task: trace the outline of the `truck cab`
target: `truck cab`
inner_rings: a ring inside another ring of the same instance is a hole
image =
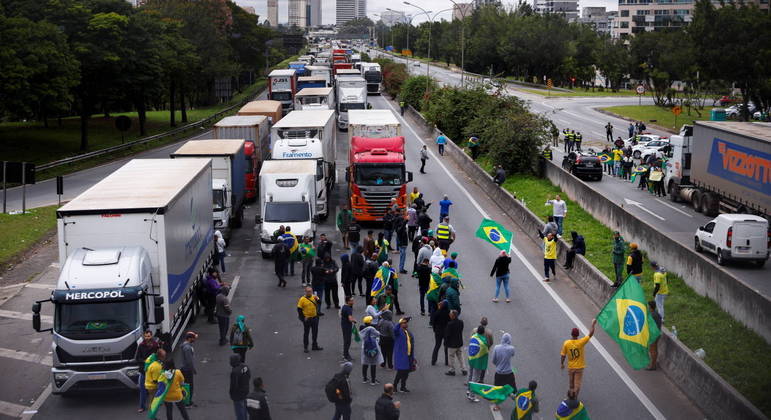
[[[367,63],[361,62],[361,73],[367,83],[367,92],[370,94],[379,94],[382,88],[382,81],[383,79],[380,65],[377,63]]]
[[[335,106],[334,100],[333,89],[329,87],[317,87],[313,88],[306,88],[297,93],[295,108],[297,110],[333,110]]]
[[[295,69],[284,69],[282,70],[273,70],[268,76],[268,85],[269,89],[268,96],[270,100],[280,101],[284,112],[292,111],[293,107],[295,94],[297,90],[297,75]]]

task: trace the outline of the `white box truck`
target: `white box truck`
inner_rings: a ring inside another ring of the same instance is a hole
[[[272,136],[275,140],[272,149],[272,159],[276,160],[303,159],[316,161],[316,211],[321,218],[326,218],[329,214],[328,198],[336,182],[336,143],[337,131],[335,125],[335,114],[333,110],[310,110],[306,111],[293,111],[274,126]]]
[[[383,79],[380,65],[377,63],[366,63],[362,62],[360,65],[361,69],[361,73],[364,78],[367,82],[367,92],[371,94],[379,94],[382,88],[382,83]]]
[[[170,158],[201,158],[212,159],[212,200],[213,222],[214,228],[221,231],[228,242],[234,228],[238,228],[242,226],[243,219],[245,187],[243,173],[245,172],[246,162],[244,156],[245,141],[240,139],[218,139],[214,140],[197,140],[189,141],[174,152],[170,154]]]
[[[401,125],[395,114],[391,110],[383,109],[374,109],[370,110],[352,110],[349,114],[349,140],[355,136],[367,138],[388,138],[401,136]]]
[[[336,94],[338,118],[338,127],[342,130],[347,130],[348,126],[348,111],[355,109],[363,110],[367,108],[367,85],[365,80],[359,76],[350,76],[344,75],[336,77]]]
[[[270,117],[263,115],[239,115],[224,118],[215,124],[213,130],[213,139],[243,139],[247,141],[244,147],[244,157],[246,164],[244,175],[245,191],[245,199],[251,202],[257,199],[257,178],[262,162],[270,156]],[[255,101],[249,104],[259,105]]]
[[[37,331],[52,331],[52,391],[57,394],[73,391],[127,387],[136,388],[140,373],[135,357],[144,330],[150,329],[176,346],[186,326],[198,313],[196,291],[213,258],[213,232],[211,206],[211,165],[209,159],[183,159],[175,160],[148,159],[131,161],[59,209],[57,215],[60,274],[51,298],[33,304],[33,328]],[[46,302],[54,303],[53,328],[41,329],[40,306]]]
[[[313,88],[305,88],[296,94],[296,99],[295,110],[323,110],[334,109],[335,105],[333,89],[329,87],[317,87]]]
[[[290,227],[293,234],[299,237],[304,236],[315,237],[317,219],[316,202],[317,193],[316,188],[317,162],[313,160],[269,160],[263,165],[260,175],[260,214],[256,219],[256,227],[260,233],[260,244],[263,257],[268,257],[278,240],[273,234],[281,225]]]

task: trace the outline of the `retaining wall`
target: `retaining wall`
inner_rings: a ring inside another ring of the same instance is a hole
[[[659,343],[658,363],[660,368],[703,412],[710,419],[769,419],[748,400],[723,379],[664,328]],[[543,228],[543,222],[511,194],[494,183],[491,177],[452,141],[445,148],[445,156],[450,159],[474,182],[513,220],[518,224],[527,237],[539,244],[541,240],[536,233]],[[581,255],[577,255],[569,276],[599,308],[604,306],[614,292],[609,279]],[[552,163],[546,167],[550,179],[585,209],[594,215],[593,210],[585,206],[584,201],[594,202],[590,207],[615,206],[630,219],[637,219]],[[440,132],[427,123],[411,106],[404,115],[411,120],[420,135],[428,139],[434,139]],[[618,229],[626,236],[634,238],[651,255],[651,249],[646,242],[638,239],[637,230]],[[558,239],[558,258],[563,262],[569,245],[563,239]],[[659,239],[663,242],[675,242],[665,238],[659,238],[648,233],[648,240]],[[682,254],[674,254],[671,258],[690,258]],[[621,214],[609,210],[610,215],[621,218]],[[658,251],[673,249],[659,246]],[[662,263],[667,266],[667,259],[661,258]],[[645,228],[641,225],[635,225],[641,231]],[[654,228],[637,220],[651,230]],[[571,186],[568,190],[563,184]],[[606,222],[595,215],[601,222]]]

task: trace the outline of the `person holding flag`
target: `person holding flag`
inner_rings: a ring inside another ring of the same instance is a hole
[[[294,275],[294,262],[301,259],[299,252],[299,243],[296,237],[292,234],[290,226],[286,226],[284,234],[280,238],[285,245],[288,247],[289,257],[287,261],[287,267],[285,275]]]
[[[568,390],[567,399],[563,400],[557,408],[555,415],[557,420],[591,420],[586,409],[582,402],[577,399],[577,394]]]
[[[384,261],[379,268],[378,268],[373,280],[372,285],[370,292],[370,296],[378,298],[385,293],[386,288],[389,284],[391,279],[392,271],[388,262]]]
[[[498,386],[473,382],[469,382],[468,385],[470,391],[475,394],[491,402],[496,405],[502,404],[515,390],[511,385]],[[471,401],[479,401],[475,396]]]
[[[184,420],[190,420],[186,410],[185,400],[189,398],[189,391],[185,386],[185,379],[181,371],[176,369],[173,360],[167,360],[164,365],[165,370],[162,375],[162,380],[164,383],[163,400],[166,411],[166,419],[173,420],[173,407],[175,404]],[[155,396],[162,390],[160,384]]]
[[[144,387],[148,395],[151,395],[150,413],[152,413],[153,407],[155,400],[154,396],[158,388],[158,383],[163,370],[163,363],[166,358],[166,351],[159,347],[156,352],[150,355],[145,361],[144,366],[145,375],[144,376]],[[156,413],[162,401],[161,399],[156,405],[155,409]],[[151,414],[150,418],[154,418],[154,414]]]
[[[388,255],[389,241],[385,237],[384,233],[378,233],[378,238],[376,243],[377,251],[377,263],[382,264],[388,260]]]
[[[517,391],[515,396],[513,397],[515,402],[515,407],[511,415],[511,420],[531,420],[534,412],[539,412],[539,401],[535,393],[538,385],[536,381],[531,380],[527,388],[523,388]]]
[[[573,328],[571,332],[571,339],[564,341],[561,351],[561,369],[565,369],[565,361],[567,357],[568,364],[569,390],[577,396],[580,391],[585,365],[585,357],[584,348],[594,334],[597,319],[593,319],[590,330],[588,335],[580,339],[578,337],[580,333],[579,328]]]
[[[469,340],[468,351],[469,377],[468,375],[469,388],[466,393],[469,400],[473,402],[479,402],[479,399],[471,394],[470,383],[481,381],[482,372],[487,369],[489,354],[489,343],[485,335],[485,327],[480,325]]]

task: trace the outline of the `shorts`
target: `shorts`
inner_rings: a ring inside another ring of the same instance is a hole
[[[495,373],[494,380],[494,386],[501,386],[510,385],[515,391],[517,390],[514,373],[503,374]]]

